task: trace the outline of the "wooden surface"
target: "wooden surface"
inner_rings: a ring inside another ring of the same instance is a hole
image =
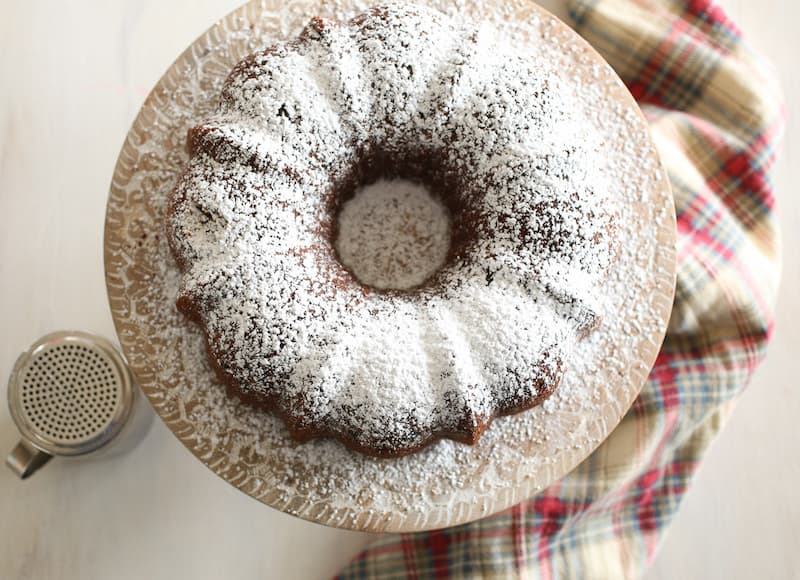
[[[60,328],[82,328],[113,336],[102,276],[102,228],[107,188],[120,144],[146,94],[177,54],[213,21],[237,6],[239,0],[135,0],[55,2],[3,0],[0,4],[0,219],[0,380],[7,376],[18,353],[43,333]],[[326,578],[371,539],[369,535],[327,529],[268,509],[252,511],[252,500],[207,472],[157,420],[141,446],[122,458],[79,465],[55,460],[28,482],[18,482],[6,468],[0,469],[0,572],[1,578]],[[800,405],[794,362],[800,345],[800,198],[791,190],[800,180],[799,128],[796,117],[792,118],[784,157],[778,167],[777,185],[786,254],[777,328],[769,359],[760,371],[707,459],[648,579],[800,578],[800,508],[796,498],[800,472],[800,440],[796,428]],[[795,28],[800,8],[781,0],[754,2],[727,0],[726,4],[755,45],[780,67],[791,113],[800,103],[800,90],[794,57],[800,50]],[[0,446],[9,450],[17,438],[5,405],[0,405]]]

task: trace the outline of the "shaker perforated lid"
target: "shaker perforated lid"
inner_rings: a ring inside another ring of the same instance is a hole
[[[129,369],[116,349],[103,338],[77,331],[54,333],[43,337],[18,359],[9,380],[8,395],[11,414],[23,437],[37,448],[52,455],[72,456],[88,453],[101,447],[115,437],[130,415],[133,404],[133,382]]]

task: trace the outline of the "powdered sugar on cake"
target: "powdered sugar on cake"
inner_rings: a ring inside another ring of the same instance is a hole
[[[601,167],[602,140],[588,122],[577,100],[547,63],[526,58],[488,27],[476,28],[453,21],[436,11],[412,5],[394,5],[347,23],[314,20],[299,41],[277,45],[238,64],[223,89],[218,111],[191,135],[194,156],[177,188],[169,224],[172,243],[185,268],[182,295],[203,324],[215,362],[238,388],[278,407],[299,433],[335,435],[382,456],[407,453],[443,433],[472,439],[493,416],[529,406],[558,384],[575,341],[601,317],[596,308],[608,265],[615,254],[613,211]],[[370,292],[343,273],[325,228],[333,220],[327,199],[365,157],[414,158],[422,153],[439,159],[433,173],[458,184],[456,213],[471,211],[467,248],[441,268],[432,287],[422,286],[403,295]]]
[[[420,184],[397,179],[389,181],[380,180],[363,188],[355,194],[354,198],[344,203],[338,218],[338,234],[335,245],[339,258],[361,283],[375,288],[405,290],[420,285],[432,276],[445,262],[449,248],[450,220],[447,209]]]

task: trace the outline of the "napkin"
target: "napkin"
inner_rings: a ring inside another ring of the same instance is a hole
[[[603,55],[624,81],[644,111],[673,188],[677,215],[677,288],[666,340],[639,398],[607,440],[576,469],[538,495],[496,515],[465,525],[424,533],[383,536],[355,558],[339,575],[340,579],[363,578],[625,578],[641,576],[652,561],[701,461],[765,353],[772,329],[780,265],[779,246],[770,173],[784,128],[783,100],[772,69],[744,43],[740,31],[719,6],[708,0],[567,0],[573,27]]]

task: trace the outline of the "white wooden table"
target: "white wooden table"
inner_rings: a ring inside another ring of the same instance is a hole
[[[0,382],[5,380],[18,353],[45,332],[67,328],[85,329],[113,337],[102,272],[102,230],[107,188],[120,145],[147,92],[178,53],[215,20],[237,6],[240,0],[130,0],[69,2],[0,0],[0,307]],[[143,442],[129,454],[112,460],[77,463],[54,461],[28,481],[18,482],[9,470],[0,468],[0,578],[317,578],[330,576],[371,539],[370,535],[340,531],[309,524],[260,505],[216,477],[191,456],[158,420]],[[649,577],[653,580],[679,578],[800,578],[800,510],[796,490],[800,475],[800,439],[795,428],[800,411],[800,391],[795,385],[800,313],[800,200],[789,188],[800,181],[800,132],[794,117],[777,181],[787,253],[778,324],[770,358],[760,371],[700,473]],[[781,67],[791,110],[800,105],[800,88],[791,56],[800,52],[794,25],[800,12],[780,0],[749,3],[744,0],[725,1],[754,44]],[[0,403],[0,452],[13,446],[17,435],[5,405]]]

